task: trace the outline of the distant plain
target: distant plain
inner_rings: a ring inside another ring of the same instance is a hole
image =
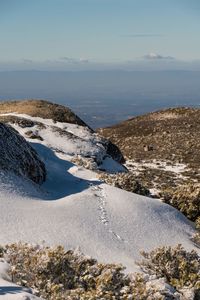
[[[23,99],[45,99],[68,106],[85,121],[94,128],[109,126],[137,115],[143,114],[147,112],[163,109],[168,107],[185,106],[200,107],[200,71],[185,71],[181,70],[169,71],[123,71],[119,70],[107,71],[40,71],[31,70],[33,71],[16,71],[0,72],[0,101]]]

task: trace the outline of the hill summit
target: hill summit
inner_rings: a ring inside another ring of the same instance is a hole
[[[127,162],[127,167],[137,175],[142,181],[147,183],[148,188],[153,187],[153,182],[157,181],[159,186],[172,186],[181,184],[189,180],[199,181],[200,177],[199,173],[200,163],[199,159],[200,153],[200,144],[199,140],[200,130],[200,109],[184,107],[179,107],[159,111],[135,117],[114,126],[99,129],[98,132],[104,137],[109,139],[119,147]]]
[[[1,114],[14,112],[20,114],[25,114],[29,115],[33,117],[40,117],[46,119],[51,119],[55,122],[63,122],[81,125],[82,126],[87,126],[85,122],[83,121],[67,107],[54,103],[44,100],[37,100],[33,99],[31,100],[16,101],[4,102],[0,103],[0,112]]]

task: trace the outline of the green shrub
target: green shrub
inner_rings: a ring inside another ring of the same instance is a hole
[[[181,186],[175,189],[168,189],[163,192],[163,198],[164,202],[169,204],[176,208],[180,211],[187,217],[191,220],[194,221],[199,217],[200,217],[200,184],[189,183],[189,184]]]
[[[71,162],[77,165],[85,168],[91,170],[96,170],[98,169],[98,165],[96,161],[95,162],[95,158],[91,157],[82,157],[79,155],[74,156],[71,160]]]
[[[194,234],[191,240],[199,247],[200,247],[200,232],[198,232]]]
[[[168,283],[175,287],[176,289],[180,289],[184,287],[193,288],[199,293],[200,287],[200,256],[195,251],[187,252],[180,244],[174,248],[170,247],[161,247],[154,250],[149,253],[143,252],[141,253],[144,258],[139,264],[142,270],[146,273],[152,275],[156,275],[157,278],[161,278],[164,277]]]
[[[175,248],[167,247],[159,248],[149,253],[143,253],[144,259],[139,265],[145,273],[127,275],[123,273],[124,268],[120,265],[110,264],[102,264],[93,259],[75,251],[66,251],[60,246],[54,248],[35,246],[27,244],[18,243],[5,246],[4,258],[11,264],[10,274],[14,283],[33,289],[34,294],[49,300],[111,300],[180,300],[181,292],[176,290],[184,288],[193,295],[193,289],[196,295],[200,287],[200,258],[195,251],[187,252],[179,245]]]
[[[146,196],[150,194],[148,189],[140,184],[136,179],[134,174],[130,173],[120,173],[112,175],[106,174],[107,173],[102,173],[99,175],[99,179],[110,185],[114,186],[127,191]]]
[[[5,249],[0,245],[0,258],[2,258],[4,254]]]
[[[196,225],[197,232],[193,235],[192,240],[200,249],[200,217],[198,217],[195,222],[195,227]]]
[[[196,219],[195,223],[197,230],[200,230],[200,216]]]
[[[38,294],[46,299],[67,299],[64,297],[71,295],[76,291],[75,294],[84,293],[89,295],[94,293],[113,296],[118,292],[124,284],[123,273],[121,272],[124,268],[120,265],[108,264],[98,264],[96,260],[82,255],[73,251],[65,251],[63,247],[59,246],[55,248],[42,247],[19,243],[7,246],[6,254],[11,265],[10,274],[14,282],[20,285],[33,288]]]

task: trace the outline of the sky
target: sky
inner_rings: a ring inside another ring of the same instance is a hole
[[[112,68],[153,69],[200,69],[200,0],[194,0],[33,0],[0,0],[0,70],[33,69],[79,70]]]

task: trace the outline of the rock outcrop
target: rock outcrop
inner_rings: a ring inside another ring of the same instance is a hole
[[[36,183],[41,184],[44,182],[46,175],[45,166],[43,162],[39,158],[36,152],[26,140],[15,130],[11,127],[5,124],[0,123],[0,170],[5,171],[9,171],[13,172],[17,175],[23,176],[30,179]]]

